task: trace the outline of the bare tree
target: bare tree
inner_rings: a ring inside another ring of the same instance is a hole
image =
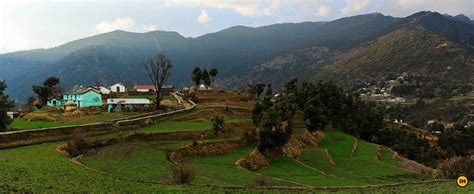
[[[171,75],[172,63],[171,59],[170,59],[162,52],[161,51],[158,55],[153,58],[148,62],[144,62],[143,65],[149,77],[155,88],[156,100],[156,109],[160,108],[160,104],[162,96],[161,94],[162,88],[162,87]]]

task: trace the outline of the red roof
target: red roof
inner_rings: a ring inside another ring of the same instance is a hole
[[[153,89],[151,90],[155,89],[155,86],[154,85],[135,85],[135,87],[133,88],[138,89]]]

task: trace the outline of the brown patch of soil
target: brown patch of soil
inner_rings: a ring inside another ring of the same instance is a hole
[[[252,143],[252,142],[248,141],[244,139],[240,139],[236,140],[228,140],[218,141],[198,142],[182,147],[172,150],[168,152],[168,159],[172,162],[178,162],[188,158],[199,156],[213,156],[220,155],[228,153],[233,152]]]
[[[401,167],[414,171],[420,173],[429,174],[433,174],[437,172],[437,171],[422,164],[416,162],[412,160],[407,159],[395,152],[395,154],[393,157],[393,159],[397,160],[399,163]]]

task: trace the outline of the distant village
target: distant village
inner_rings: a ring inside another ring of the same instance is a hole
[[[101,107],[105,104],[107,112],[117,112],[122,111],[125,109],[131,111],[139,109],[147,109],[154,103],[153,99],[156,98],[155,93],[157,90],[161,90],[161,95],[169,97],[170,93],[177,90],[173,85],[166,85],[161,88],[157,88],[153,85],[147,85],[141,84],[135,85],[130,89],[121,83],[117,83],[110,86],[92,86],[84,87],[81,85],[77,85],[63,94],[62,96],[53,97],[49,99],[46,104],[49,107],[58,107],[64,109],[64,111],[72,111],[79,108],[96,107]],[[195,89],[202,91],[211,89],[212,88],[202,84]],[[184,87],[181,89],[186,91],[190,89],[189,87]]]

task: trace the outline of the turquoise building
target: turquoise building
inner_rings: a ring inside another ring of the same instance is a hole
[[[82,88],[76,89],[63,95],[63,99],[51,98],[53,99],[48,100],[47,105],[50,106],[62,106],[67,102],[71,101],[75,103],[76,104],[78,108],[87,107],[103,106],[102,97],[102,96],[98,90],[89,87],[84,89]]]
[[[58,98],[54,97],[56,98],[52,98],[47,101],[47,106],[54,107],[60,107],[64,105],[65,101],[62,99]]]

